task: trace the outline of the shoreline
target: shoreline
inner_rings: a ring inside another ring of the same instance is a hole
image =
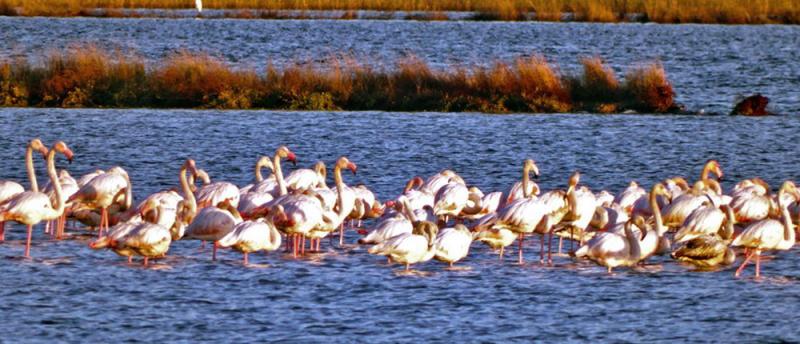
[[[48,6],[37,3],[43,1],[0,0],[0,15],[30,17],[158,18],[165,19],[191,18],[220,19],[310,20],[392,20],[447,21],[556,22],[569,23],[639,23],[733,25],[764,25],[773,24],[800,25],[800,6],[775,0],[773,6],[760,7],[741,4],[725,5],[710,3],[692,3],[675,7],[660,7],[635,1],[629,5],[599,3],[579,6],[567,0],[552,1],[548,6],[536,5],[535,1],[523,4],[510,0],[504,0],[482,5],[467,5],[456,3],[444,3],[436,7],[397,3],[374,3],[365,0],[358,6],[343,6],[337,3],[323,1],[313,4],[291,2],[272,4],[253,2],[231,2],[227,0],[205,1],[209,7],[200,12],[189,6],[191,2],[171,2],[154,3],[143,0],[134,0],[124,5],[106,0],[54,0],[65,3],[61,6]]]

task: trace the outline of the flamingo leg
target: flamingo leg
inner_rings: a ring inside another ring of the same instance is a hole
[[[24,256],[27,258],[31,257],[30,256],[30,247],[32,236],[33,226],[28,224],[27,229],[27,236],[25,252]]]
[[[144,257],[143,266],[148,266],[148,259],[149,259],[148,257]]]
[[[285,244],[285,248],[284,252],[289,252],[290,238],[288,234],[286,236]]]
[[[552,264],[552,242],[553,230],[552,227],[548,234],[548,263],[551,264]]]
[[[340,226],[340,230],[339,245],[340,247],[343,246],[344,232],[344,226],[343,222]]]
[[[574,227],[570,226],[570,251],[574,251],[574,237],[573,228]]]
[[[499,256],[499,260],[502,262],[503,261],[504,247],[505,246],[501,246],[500,249]]]
[[[405,267],[405,271],[410,271],[410,264],[407,263]]]
[[[560,255],[562,251],[562,247],[563,237],[560,236],[559,239],[558,250],[557,254]]]
[[[540,264],[544,265],[544,244],[546,236],[544,233],[541,237],[540,244]]]
[[[216,261],[217,250],[218,246],[217,242],[216,241],[213,243],[212,256],[212,260],[215,261]]]
[[[519,236],[519,238],[518,261],[520,265],[523,264],[523,249],[524,233],[520,233]]]
[[[746,258],[739,268],[737,269],[735,273],[735,277],[739,277],[741,273],[744,269],[752,257],[754,255],[755,251],[753,251],[746,256]]]
[[[58,230],[57,239],[60,240],[62,239],[65,231],[66,221],[66,213],[64,213],[59,217]]]
[[[292,256],[293,258],[297,258],[297,234],[292,234]]]
[[[4,221],[0,221],[0,242],[6,241],[5,240],[5,223]]]
[[[301,239],[301,246],[300,251],[301,249],[301,255],[305,255],[305,251],[306,237],[303,235]]]
[[[243,254],[243,259],[244,265],[248,265],[248,254],[249,253],[245,252]]]
[[[755,276],[756,278],[760,277],[760,250],[756,250],[756,271]]]
[[[128,256],[128,264],[132,264],[133,261],[132,256]]]

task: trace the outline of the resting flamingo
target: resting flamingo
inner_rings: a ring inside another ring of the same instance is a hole
[[[169,249],[172,240],[172,236],[169,228],[159,224],[169,220],[165,219],[174,215],[167,212],[163,212],[163,206],[157,199],[149,199],[140,209],[142,215],[133,221],[115,226],[113,231],[110,231],[109,235],[100,238],[90,244],[90,248],[99,249],[107,247],[113,250],[118,254],[123,256],[127,256],[130,264],[133,255],[135,254],[143,257],[143,265],[147,266],[150,259],[163,257]],[[156,223],[143,222],[139,219],[151,211],[155,212]]]
[[[433,222],[423,221],[415,224],[414,228],[412,233],[407,233],[396,236],[384,242],[371,247],[368,251],[370,254],[374,254],[387,256],[392,260],[405,265],[405,270],[410,271],[410,265],[430,260],[435,256],[436,250],[434,245],[438,232],[438,227]]]
[[[738,277],[755,254],[756,260],[756,277],[760,277],[760,257],[762,251],[773,250],[782,251],[791,249],[795,243],[795,232],[788,209],[789,205],[785,203],[784,194],[792,194],[796,197],[800,197],[800,193],[793,182],[785,181],[778,193],[778,206],[781,212],[781,216],[780,220],[770,219],[766,219],[755,222],[749,225],[733,242],[730,246],[739,247],[743,247],[750,251],[745,260],[735,272],[735,276]]]
[[[130,208],[132,200],[132,187],[128,173],[122,168],[117,166],[110,169],[105,173],[99,175],[92,179],[82,187],[74,194],[68,198],[68,202],[75,204],[75,207],[83,207],[91,209],[101,208],[101,219],[98,231],[98,237],[102,236],[109,228],[109,207],[117,201],[121,194],[124,194],[124,210]]]
[[[216,261],[216,255],[218,248],[218,241],[230,233],[236,225],[242,222],[242,218],[234,206],[232,205],[230,200],[224,200],[216,206],[209,206],[201,209],[193,219],[186,229],[184,233],[183,239],[207,241],[213,242],[212,255],[212,260]]]
[[[299,169],[291,172],[285,179],[286,185],[289,190],[305,190],[325,186],[326,168],[324,162],[320,161],[315,164],[314,169]]]
[[[445,228],[439,231],[434,242],[435,254],[435,258],[440,261],[447,263],[452,268],[454,263],[461,260],[468,255],[473,238],[472,233],[462,224],[457,224],[453,227]]]
[[[30,247],[33,226],[42,221],[54,220],[61,216],[64,211],[64,203],[61,197],[61,190],[55,166],[55,153],[62,153],[67,159],[71,161],[73,156],[72,152],[63,141],[58,141],[52,147],[47,156],[47,169],[51,182],[54,186],[56,195],[55,200],[55,205],[52,204],[50,199],[46,194],[36,191],[27,191],[19,194],[2,206],[0,206],[0,221],[14,221],[22,224],[27,225],[27,236],[25,252],[25,257],[30,257]]]
[[[216,246],[223,247],[230,247],[242,253],[243,253],[243,265],[249,265],[248,257],[249,253],[260,251],[273,251],[279,248],[281,244],[281,235],[272,223],[266,221],[262,218],[255,221],[244,221],[234,226],[232,231],[217,241]]]
[[[468,189],[463,183],[455,182],[451,182],[441,187],[436,195],[433,210],[434,208],[434,214],[446,225],[450,217],[454,218],[458,221],[457,215],[458,216],[467,204],[469,193]]]
[[[36,150],[40,152],[45,159],[49,150],[43,144],[40,139],[36,138],[30,141],[26,148],[25,158],[26,168],[32,192],[39,192],[38,185],[33,163],[33,151]],[[5,180],[0,180],[0,207],[25,191],[22,185],[13,181]],[[5,221],[0,220],[0,242],[5,241]]]

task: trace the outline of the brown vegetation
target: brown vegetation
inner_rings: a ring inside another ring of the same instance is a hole
[[[620,83],[611,69],[598,58],[583,58],[583,72],[575,75],[563,74],[541,56],[519,58],[512,62],[496,62],[488,67],[457,67],[441,70],[433,69],[425,62],[415,58],[407,58],[386,69],[378,69],[349,58],[331,58],[332,62],[324,65],[295,64],[282,68],[270,66],[262,73],[255,70],[231,68],[219,59],[207,55],[183,53],[176,54],[149,67],[140,59],[121,53],[108,53],[97,49],[83,47],[74,51],[50,54],[41,65],[19,60],[0,63],[0,106],[204,108],[241,109],[258,108],[308,110],[460,111],[475,111],[496,113],[517,112],[619,112],[631,109],[646,112],[666,112],[675,110],[672,89],[662,67],[656,63],[639,66],[629,71],[624,82]]]
[[[475,20],[525,20],[529,18],[548,21],[560,21],[564,13],[572,13],[571,20],[598,22],[614,22],[628,20],[631,15],[637,15],[638,20],[662,23],[699,23],[754,24],[775,23],[800,24],[800,1],[792,0],[571,0],[503,0],[481,1],[442,0],[420,1],[385,0],[204,0],[204,8],[243,10],[243,14],[228,14],[232,17],[273,18],[278,19],[283,16],[260,15],[264,11],[291,10],[348,10],[342,19],[353,19],[356,10],[441,12],[452,11],[476,11]],[[0,0],[0,14],[9,15],[75,16],[80,15],[106,16],[107,11],[93,13],[92,9],[148,8],[169,9],[180,9],[193,8],[195,2],[188,0]],[[120,11],[112,11],[110,15],[120,15]],[[413,15],[410,19],[419,19],[420,15]],[[433,15],[438,19],[443,16]]]

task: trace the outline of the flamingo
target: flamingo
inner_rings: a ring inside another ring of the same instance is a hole
[[[409,181],[404,190],[402,196],[407,198],[412,210],[421,209],[427,206],[432,207],[434,206],[435,196],[431,191],[423,186],[424,182],[421,177],[417,176]],[[399,202],[398,198],[395,202]]]
[[[436,252],[435,241],[438,231],[437,225],[431,222],[425,221],[421,221],[416,223],[412,233],[405,233],[394,237],[382,243],[376,245],[369,248],[368,253],[387,256],[392,260],[404,264],[406,272],[410,270],[410,265],[427,261],[433,258]]]
[[[791,249],[795,243],[795,232],[788,209],[789,205],[785,203],[784,194],[790,193],[800,198],[800,193],[793,182],[785,181],[778,193],[778,206],[781,212],[781,216],[780,220],[770,219],[766,219],[755,222],[751,224],[732,242],[731,246],[738,247],[744,247],[750,251],[746,258],[739,268],[735,271],[735,276],[738,277],[755,254],[756,257],[756,277],[760,277],[760,260],[761,252],[767,250],[773,250],[782,251]]]
[[[432,195],[436,195],[442,187],[450,183],[456,183],[465,184],[463,179],[461,177],[451,170],[444,170],[430,177],[422,184],[421,189],[429,191]]]
[[[503,198],[503,192],[494,192],[484,195],[481,190],[474,186],[469,188],[469,195],[467,204],[459,215],[459,217],[468,220],[478,220],[489,214],[496,212]]]
[[[726,216],[729,211],[733,216],[733,210],[730,206],[722,205],[718,207],[709,196],[709,201],[691,213],[686,219],[683,224],[674,237],[675,242],[679,243],[693,239],[700,236],[713,234],[717,233],[726,221],[732,221]],[[735,221],[735,215],[732,220]]]
[[[212,182],[202,186],[197,192],[195,196],[197,201],[198,207],[201,209],[210,206],[215,206],[224,201],[228,201],[233,207],[238,207],[240,197],[239,188],[232,183],[221,181],[223,182]]]
[[[703,195],[705,189],[712,189],[717,195],[712,194],[712,198],[721,194],[721,189],[718,182],[709,178],[710,173],[716,174],[717,179],[722,179],[723,173],[718,162],[712,159],[707,161],[702,170],[700,180],[694,184],[691,190],[673,199],[671,203],[662,209],[665,224],[672,229],[680,227],[691,212],[702,205],[706,198]]]
[[[322,219],[318,224],[309,234],[311,240],[310,244],[313,250],[319,251],[320,239],[332,232],[337,228],[340,228],[340,246],[343,242],[343,226],[347,217],[352,214],[353,208],[348,206],[356,201],[354,192],[344,184],[341,171],[344,168],[350,169],[355,174],[357,170],[357,166],[346,157],[342,156],[337,161],[334,167],[334,173],[336,202],[334,207],[328,207],[324,206],[324,202],[320,202],[323,208]],[[335,213],[334,208],[337,210]]]
[[[38,185],[33,164],[33,151],[36,150],[40,152],[45,159],[49,150],[43,144],[40,139],[36,138],[30,141],[26,148],[25,159],[27,171],[32,192],[39,192]],[[4,180],[0,180],[0,207],[25,191],[22,185],[12,181]],[[0,220],[0,242],[5,241],[5,221]]]
[[[66,203],[67,199],[76,193],[79,189],[77,182],[74,178],[72,178],[68,171],[64,169],[59,171],[59,182],[61,186],[63,202]],[[66,221],[67,214],[66,210],[58,220],[53,230],[50,221],[46,225],[51,228],[51,232],[57,239],[61,239],[64,233],[64,229]],[[52,199],[55,197],[54,186],[48,182],[43,189],[43,192],[47,194]]]
[[[216,261],[216,255],[218,247],[218,241],[230,233],[236,225],[242,222],[242,218],[236,209],[229,200],[225,200],[216,206],[210,206],[200,209],[200,210],[185,230],[183,238],[190,239],[214,242],[212,253],[212,260]]]
[[[129,222],[118,224],[109,231],[109,235],[100,238],[89,244],[92,249],[110,248],[120,255],[128,257],[129,264],[134,254],[144,257],[143,265],[147,266],[150,259],[165,256],[172,241],[172,235],[169,228],[159,224],[169,221],[165,219],[174,215],[163,211],[163,206],[157,199],[151,198],[141,208],[141,214],[145,214],[151,211],[155,211],[156,224],[142,221],[143,215],[136,217]]]
[[[243,253],[243,264],[248,266],[248,254],[262,250],[267,251],[273,251],[279,248],[281,244],[281,235],[272,223],[267,222],[263,218],[255,221],[244,221],[234,226],[231,232],[217,241],[216,246],[223,247],[230,247],[238,251]]]
[[[445,228],[439,231],[434,242],[435,254],[435,258],[440,261],[445,262],[452,268],[454,263],[462,259],[468,255],[471,244],[473,240],[473,236],[469,230],[462,224],[457,224],[453,227]]]
[[[261,170],[265,167],[272,171],[270,175],[266,180],[275,180],[274,170],[274,166],[272,162],[270,157],[266,156],[261,156],[256,162],[254,171],[255,183],[246,185],[245,187],[240,188],[240,195],[243,196],[251,191],[254,186],[259,183],[263,182],[265,179],[262,174]]]
[[[604,232],[596,235],[584,245],[579,248],[575,253],[576,258],[581,258],[585,257],[607,268],[608,274],[612,273],[613,268],[620,266],[632,266],[639,262],[641,255],[639,238],[634,233],[632,227],[635,221],[640,221],[636,225],[644,228],[643,217],[637,217],[625,223],[624,230],[625,235],[609,232]]]
[[[384,218],[375,224],[372,230],[364,237],[358,240],[358,244],[378,244],[398,235],[406,233],[411,233],[413,229],[412,221],[414,221],[413,212],[410,211],[412,218],[400,212],[398,212]],[[402,198],[401,202],[395,203],[402,207],[402,203],[408,203],[408,199]]]
[[[288,194],[279,204],[275,205],[271,213],[271,221],[276,227],[276,228],[292,238],[292,242],[293,248],[292,252],[295,259],[298,255],[298,249],[304,247],[304,243],[299,242],[301,238],[304,240],[308,234],[322,222],[323,209],[320,201],[315,197],[303,194]]]
[[[523,179],[513,184],[511,188],[508,192],[504,204],[508,204],[518,199],[527,197],[525,195],[531,195],[538,196],[540,192],[539,186],[529,178],[530,172],[533,172],[535,178],[539,178],[539,170],[533,159],[526,159],[523,166]]]
[[[132,202],[132,187],[128,173],[122,168],[117,166],[110,169],[105,173],[99,175],[92,179],[77,191],[76,193],[69,197],[67,201],[81,207],[92,209],[101,208],[101,218],[98,230],[98,237],[102,236],[109,228],[109,207],[116,202],[120,194],[124,194],[124,209],[129,209]]]
[[[770,209],[773,205],[769,194],[769,184],[758,178],[741,182],[734,188],[733,197],[730,203],[734,211],[738,223],[749,223],[767,218],[770,214]]]
[[[63,154],[67,159],[71,161],[73,156],[72,152],[63,141],[57,141],[52,147],[47,156],[47,169],[51,182],[54,186],[56,195],[55,200],[55,205],[52,204],[50,199],[46,194],[36,191],[27,191],[19,194],[0,207],[0,222],[11,220],[22,224],[27,225],[27,236],[25,252],[25,258],[30,257],[30,246],[33,226],[42,221],[53,220],[61,216],[64,211],[64,203],[61,197],[61,191],[55,166],[55,155],[57,152]]]
[[[633,212],[634,205],[639,199],[644,198],[647,194],[646,190],[640,186],[636,181],[631,181],[626,189],[621,192],[614,200],[614,203],[619,204],[629,215]]]
[[[291,190],[305,190],[313,188],[325,186],[326,168],[324,162],[320,161],[315,164],[314,169],[300,169],[293,171],[286,177],[285,181],[288,189]]]
[[[273,171],[273,175],[266,179],[259,180],[260,173],[255,174],[257,182],[251,187],[246,189],[249,191],[241,197],[238,209],[241,214],[248,218],[262,216],[260,213],[266,211],[272,206],[272,202],[277,198],[287,194],[288,190],[283,175],[280,161],[285,158],[296,165],[296,156],[285,146],[280,146],[275,152],[269,165]],[[266,164],[263,157],[258,161],[263,164]],[[259,164],[257,162],[257,170],[260,170]]]
[[[676,233],[676,241],[683,244],[676,248],[671,255],[673,259],[696,266],[700,268],[711,268],[720,265],[729,265],[733,263],[735,259],[735,254],[732,248],[728,246],[734,233],[735,217],[731,208],[726,205],[721,205],[725,217],[724,224],[720,223],[721,227],[716,225],[716,220],[714,225],[697,227],[695,231],[688,232],[678,241]]]
[[[362,221],[366,219],[372,219],[380,217],[383,213],[385,206],[380,203],[376,198],[373,192],[367,188],[367,186],[363,184],[359,184],[352,189],[355,193],[355,206],[349,217],[350,218],[358,221],[356,227],[362,227]]]
[[[441,187],[436,195],[433,210],[434,208],[434,214],[442,220],[445,225],[448,221],[448,217],[457,217],[467,204],[469,193],[468,188],[463,183],[455,182],[451,182]]]

